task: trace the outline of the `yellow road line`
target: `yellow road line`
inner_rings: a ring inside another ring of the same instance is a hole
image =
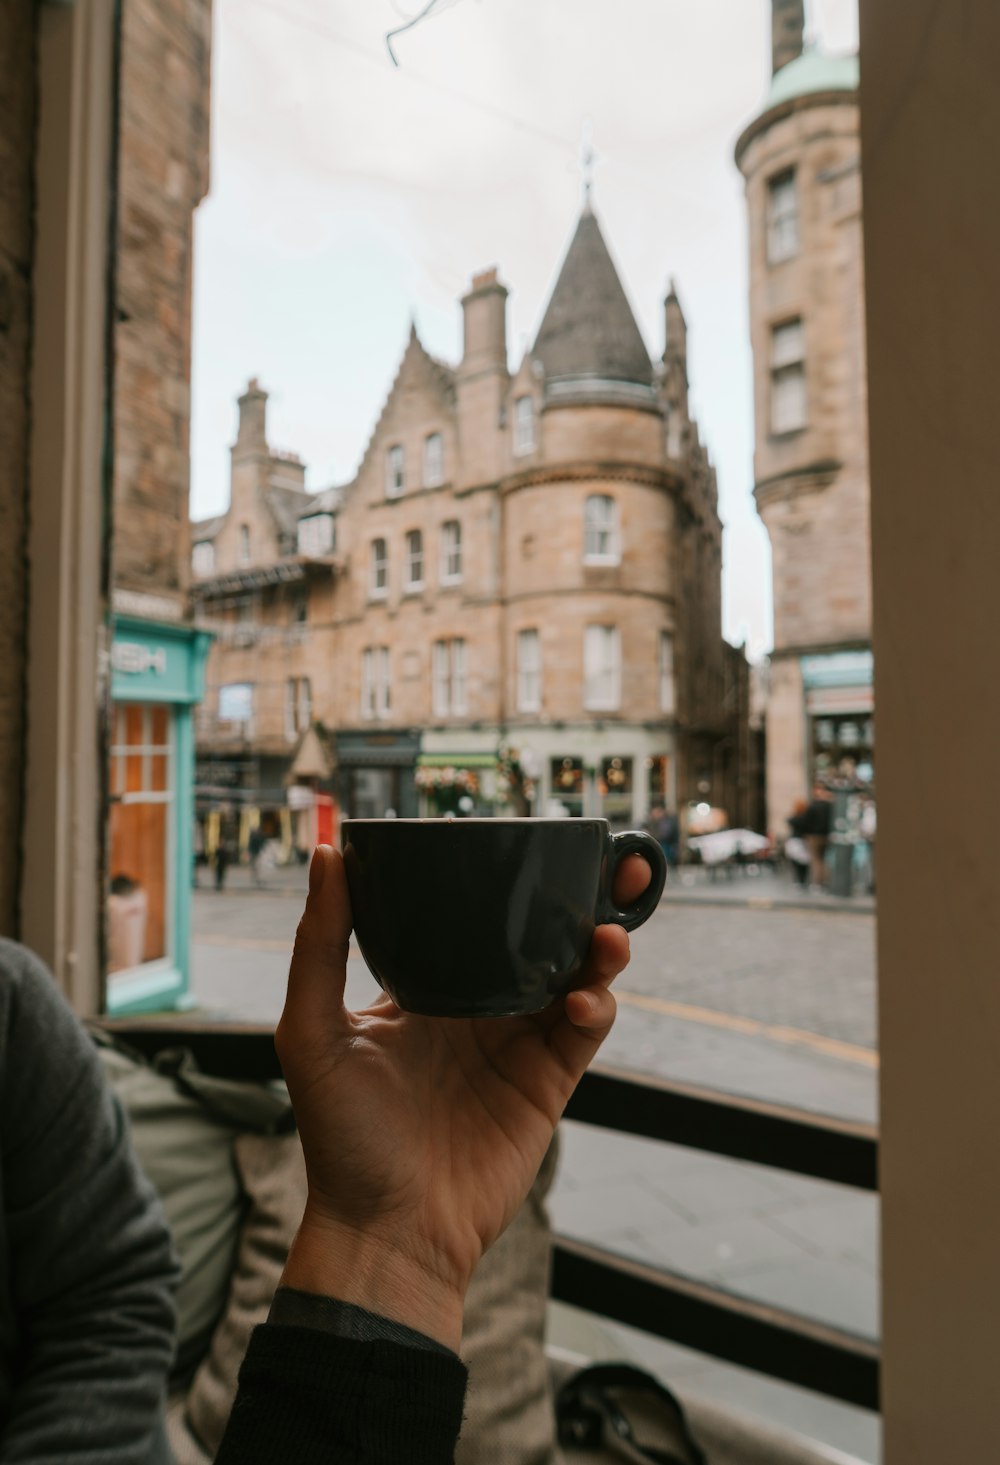
[[[768,1024],[754,1019],[650,996],[623,991],[615,988],[615,996],[620,1003],[684,1021],[717,1027],[754,1036],[762,1036],[781,1043],[806,1047],[826,1055],[874,1069],[880,1064],[877,1052],[864,1047],[804,1030]]]

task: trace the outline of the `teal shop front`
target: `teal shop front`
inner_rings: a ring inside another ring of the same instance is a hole
[[[107,1010],[112,1014],[172,1009],[189,1005],[189,958],[193,864],[194,707],[203,697],[205,664],[212,636],[188,626],[116,616],[112,647],[112,709],[110,737],[107,930]]]

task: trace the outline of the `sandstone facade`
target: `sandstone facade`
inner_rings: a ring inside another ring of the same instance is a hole
[[[767,721],[768,826],[784,835],[786,818],[817,774],[848,772],[852,763],[871,777],[871,566],[863,293],[862,212],[856,62],[802,51],[801,4],[776,0],[774,28],[776,71],[768,103],[737,143],[737,161],[746,180],[750,257],[750,316],[755,388],[755,499],[771,543],[774,610],[774,648]],[[858,740],[850,749],[837,747],[838,728]],[[814,698],[806,682],[832,685]]]
[[[536,343],[515,372],[508,371],[505,288],[491,270],[475,278],[463,301],[464,355],[455,369],[430,357],[413,331],[354,481],[323,496],[300,495],[299,525],[329,515],[325,553],[300,540],[295,554],[279,542],[274,519],[297,502],[291,490],[279,491],[258,412],[259,388],[243,394],[233,464],[232,506],[225,517],[193,526],[197,611],[217,632],[198,753],[204,766],[257,759],[254,776],[275,797],[291,778],[305,730],[296,710],[298,680],[308,678],[310,718],[320,724],[340,772],[335,784],[343,807],[353,813],[431,811],[461,785],[479,807],[504,807],[512,792],[537,814],[564,793],[574,812],[605,813],[624,824],[646,816],[651,798],[684,804],[709,780],[716,802],[735,798],[735,773],[710,750],[728,735],[720,613],[721,534],[713,470],[687,410],[685,321],[673,292],[667,304],[668,342],[655,368],[648,358],[592,212],[584,211]],[[253,715],[236,722],[222,715],[249,696]],[[460,775],[443,789],[435,769]]]

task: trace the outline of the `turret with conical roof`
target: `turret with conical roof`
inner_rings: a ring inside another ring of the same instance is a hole
[[[648,352],[594,212],[588,203],[583,209],[548,304],[531,355],[541,364],[547,382],[621,382],[650,387],[654,376]]]

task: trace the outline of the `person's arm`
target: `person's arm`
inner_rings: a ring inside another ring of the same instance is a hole
[[[178,1274],[167,1227],[153,1192],[132,1156],[124,1118],[104,1079],[94,1047],[42,964],[14,943],[0,940],[0,1254],[6,1273],[7,1315],[0,1323],[10,1355],[1,1361],[11,1389],[0,1427],[0,1460],[55,1463],[65,1459],[83,1465],[147,1465],[156,1430],[174,1344],[173,1290]]]
[[[334,850],[321,846],[312,861],[308,902],[297,932],[285,1007],[275,1038],[302,1139],[309,1185],[305,1214],[282,1276],[283,1287],[311,1301],[292,1303],[279,1292],[271,1320],[254,1333],[216,1465],[283,1459],[298,1465],[399,1465],[451,1465],[460,1421],[465,1375],[457,1357],[466,1289],[479,1258],[513,1219],[536,1175],[558,1119],[582,1074],[610,1029],[616,1008],[608,987],[628,961],[628,937],[620,926],[598,927],[579,989],[532,1017],[479,1020],[428,1019],[403,1012],[385,995],[359,1014],[343,1006],[351,917],[343,861]],[[622,906],[636,899],[650,879],[646,862],[631,856],[618,871],[614,898]]]

